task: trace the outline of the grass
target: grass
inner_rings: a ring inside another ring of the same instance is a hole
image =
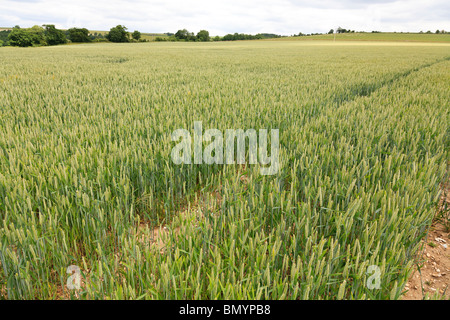
[[[442,34],[410,33],[392,33],[385,32],[381,33],[356,33],[328,34],[308,36],[296,37],[294,38],[290,37],[286,38],[268,39],[274,41],[292,40],[292,39],[304,41],[307,40],[325,40],[348,41],[378,41],[413,42],[450,42],[450,33]]]
[[[439,190],[449,157],[448,143],[450,62],[447,44],[377,43],[278,41],[248,41],[228,43],[179,43],[97,44],[33,48],[2,48],[0,78],[0,295],[9,299],[247,299],[398,299],[410,274],[414,256],[435,215],[439,200]],[[260,176],[258,165],[174,165],[170,158],[172,130],[182,128],[192,129],[194,121],[202,121],[205,128],[279,129],[282,167],[276,176]],[[76,292],[67,289],[67,266],[78,265],[83,273],[82,289]],[[369,265],[375,265],[380,269],[381,288],[372,290],[367,287]],[[154,243],[155,228],[165,230]]]
[[[141,38],[146,40],[153,41],[154,41],[156,37],[160,37],[165,38],[167,37],[167,35],[162,33],[142,33],[141,31]],[[104,35],[105,37],[107,33],[108,34],[109,31],[102,31],[94,30],[90,30],[90,33],[93,34],[95,33]],[[131,33],[135,30],[128,30],[130,32],[130,36],[131,38]]]

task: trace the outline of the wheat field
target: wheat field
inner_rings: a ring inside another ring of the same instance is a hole
[[[450,44],[414,43],[267,41],[249,41],[226,43],[178,43],[94,44],[32,48],[0,48],[0,299],[399,299],[413,266],[420,243],[435,216],[449,157],[450,117]],[[258,165],[175,165],[171,159],[171,132],[182,127],[191,130],[196,120],[207,128],[279,129],[281,169],[275,176],[261,176]],[[67,268],[73,264],[81,269],[81,289],[74,290],[67,288]],[[369,266],[377,266],[381,282],[379,289],[368,288]]]

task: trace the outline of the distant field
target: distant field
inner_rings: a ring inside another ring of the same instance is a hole
[[[336,39],[338,41],[401,41],[424,42],[450,42],[450,34],[431,34],[409,33],[345,33],[343,34],[329,34],[309,36],[295,37],[294,38],[290,37],[279,38],[273,39],[269,39],[269,41],[274,41],[293,40],[291,39],[300,40],[332,40]]]
[[[167,36],[166,34],[162,34],[146,33],[142,33],[142,38],[150,41],[153,41],[157,38],[155,37],[159,37],[166,38]]]
[[[347,33],[343,34],[327,34],[310,36],[294,37],[289,37],[266,39],[263,41],[275,41],[298,40],[306,41],[311,40],[332,40],[336,39],[338,41],[388,41],[421,42],[450,42],[450,34],[441,34],[399,33]],[[142,38],[152,41],[154,41],[156,37],[168,37],[164,34],[152,33],[142,33]],[[105,34],[109,31],[89,31],[93,34],[95,32]]]
[[[304,41],[315,40],[332,40],[336,39],[336,41],[384,41],[417,42],[450,42],[450,34],[404,33],[346,33],[342,34],[327,34],[310,36],[294,37],[284,37],[280,38],[264,39],[264,41],[275,41],[298,40]],[[164,34],[154,33],[141,33],[143,38],[153,42],[156,37],[168,37]],[[105,34],[109,31],[89,31],[92,33],[96,32],[98,33]]]
[[[141,33],[142,38],[150,41],[154,41],[156,37],[167,37],[167,35],[162,33]],[[90,30],[90,32],[91,34],[96,33],[100,34],[105,35],[109,32],[107,31],[102,31],[94,30]],[[135,30],[128,30],[130,33],[134,31]]]

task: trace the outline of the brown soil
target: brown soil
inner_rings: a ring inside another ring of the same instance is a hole
[[[433,224],[424,245],[424,249],[418,265],[405,287],[406,292],[402,299],[407,300],[420,300],[424,299],[427,293],[430,298],[436,293],[445,296],[448,300],[450,297],[450,288],[448,288],[450,283],[450,233],[446,231],[443,224],[437,222]]]
[[[218,212],[220,202],[222,198],[220,192],[220,187],[218,190],[208,193],[197,192],[196,200],[179,210],[176,216],[180,217],[184,219],[194,216],[198,220],[204,218],[203,214],[207,209],[211,212]],[[156,245],[162,254],[166,246],[163,234],[168,234],[172,232],[176,234],[180,233],[180,227],[172,222],[170,225],[162,225],[157,227],[153,227],[144,222],[141,222],[138,228],[137,233],[138,241],[147,245]]]
[[[450,299],[450,234],[449,230],[450,216],[448,209],[450,206],[450,184],[443,187],[444,193],[440,205],[442,211],[438,213],[438,217],[434,222],[429,231],[427,238],[423,240],[423,249],[419,257],[418,262],[412,275],[405,287],[406,292],[402,299],[407,300],[421,300],[427,298],[431,298],[434,294],[439,294],[441,298]]]

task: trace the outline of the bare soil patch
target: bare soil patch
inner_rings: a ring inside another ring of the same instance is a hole
[[[441,212],[438,213],[438,217],[434,222],[431,227],[427,237],[423,242],[423,250],[418,258],[418,262],[412,275],[405,287],[406,292],[403,297],[403,300],[421,300],[426,298],[430,298],[437,293],[446,299],[450,299],[450,234],[449,230],[450,212],[448,209],[450,206],[450,182],[443,189],[443,196],[440,205]]]

